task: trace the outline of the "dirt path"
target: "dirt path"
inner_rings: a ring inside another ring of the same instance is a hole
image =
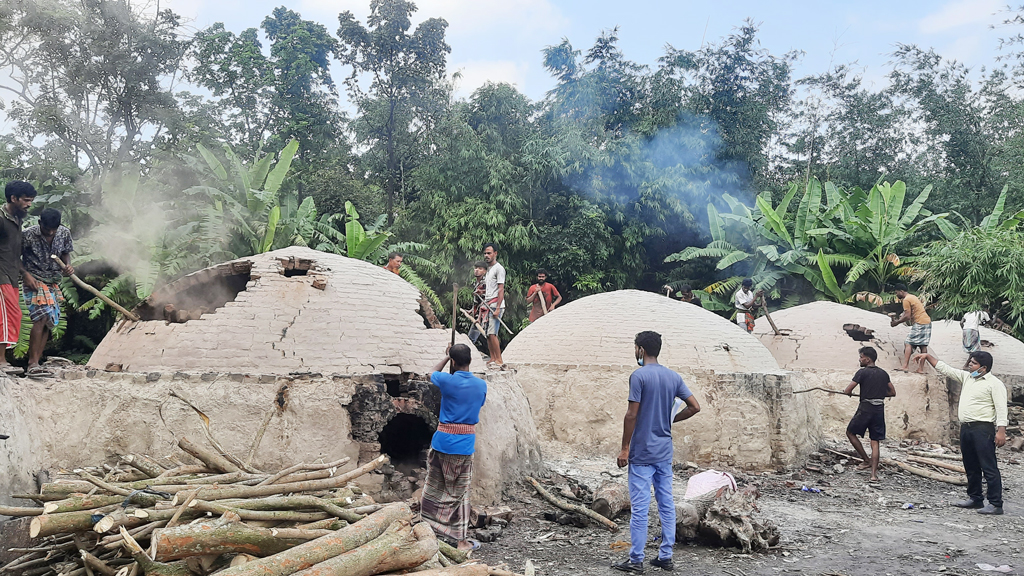
[[[709,548],[695,543],[676,543],[676,573],[737,576],[799,574],[831,576],[931,574],[952,575],[994,575],[1000,572],[982,572],[976,564],[1011,565],[1013,574],[1024,574],[1024,466],[1018,463],[1021,457],[1004,449],[999,453],[1005,491],[1005,515],[1000,517],[980,516],[976,512],[949,507],[949,502],[965,498],[965,489],[885,469],[881,485],[869,487],[866,476],[847,466],[841,474],[825,475],[803,471],[789,474],[754,475],[736,474],[741,484],[755,484],[762,493],[759,503],[763,516],[777,523],[783,536],[778,549],[745,555],[734,549]],[[495,543],[485,543],[476,556],[492,564],[504,562],[519,572],[527,559],[533,560],[539,575],[616,574],[608,565],[625,557],[629,540],[628,515],[617,519],[622,529],[616,535],[600,528],[578,528],[544,520],[544,513],[554,509],[524,489],[508,495],[518,515]],[[575,459],[551,462],[552,470],[581,481],[592,489],[621,472],[608,462]],[[654,505],[647,554],[655,554],[659,532]],[[676,473],[676,493],[680,494],[693,470],[681,470]],[[820,488],[822,493],[802,492],[803,485]],[[648,566],[648,574],[662,573]]]

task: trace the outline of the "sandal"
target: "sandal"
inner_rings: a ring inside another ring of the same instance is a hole
[[[54,373],[46,368],[39,366],[31,368],[26,372],[26,376],[32,378],[54,378]]]
[[[468,538],[464,541],[470,544],[470,548],[466,549],[456,548],[463,552],[472,552],[477,550],[481,547],[481,543],[477,540]]]
[[[17,366],[7,364],[1,369],[3,373],[9,376],[16,376],[24,374],[24,369]]]

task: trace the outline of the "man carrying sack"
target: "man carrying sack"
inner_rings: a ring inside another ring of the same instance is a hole
[[[431,383],[438,387],[442,394],[438,428],[433,437],[427,459],[427,478],[423,489],[420,509],[423,520],[431,526],[438,537],[452,542],[461,550],[470,550],[479,545],[467,539],[470,509],[469,496],[473,467],[473,455],[475,451],[475,426],[479,421],[479,413],[486,400],[487,383],[468,371],[473,356],[470,348],[463,344],[456,344],[447,350],[446,357],[435,366],[431,376]],[[450,361],[455,369],[451,374],[443,371]]]

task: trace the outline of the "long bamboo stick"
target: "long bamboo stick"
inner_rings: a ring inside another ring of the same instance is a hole
[[[124,308],[103,294],[97,289],[82,280],[75,274],[68,275],[74,283],[81,288],[91,293],[116,310],[120,312],[126,317],[135,322],[140,322],[140,317]],[[63,268],[64,264],[55,254],[50,256],[59,263]]]

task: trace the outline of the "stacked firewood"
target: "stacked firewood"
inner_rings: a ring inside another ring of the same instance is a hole
[[[28,527],[32,544],[5,552],[20,554],[0,571],[28,576],[206,576],[214,573],[225,576],[366,576],[415,570],[422,575],[455,576],[512,575],[502,570],[468,562],[467,555],[438,540],[427,523],[415,523],[408,503],[380,505],[349,482],[384,465],[384,455],[348,472],[338,473],[349,459],[319,464],[299,464],[272,474],[261,472],[221,452],[208,450],[182,438],[179,446],[203,464],[174,466],[140,455],[126,455],[119,465],[77,470],[42,484],[39,494],[17,496],[37,501],[42,507],[0,507],[0,515],[33,517]]]

